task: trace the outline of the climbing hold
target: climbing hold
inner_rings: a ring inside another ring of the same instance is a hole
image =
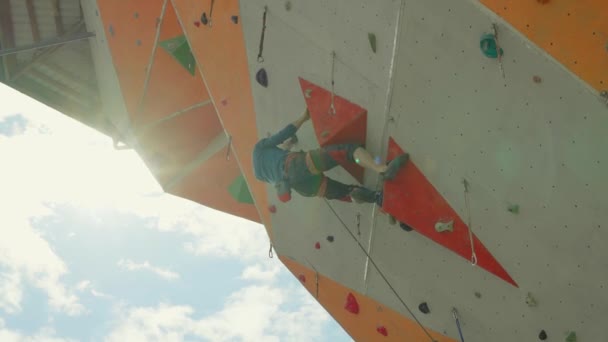
[[[431,313],[427,303],[426,302],[422,302],[418,307],[421,312],[425,314]]]
[[[321,247],[320,242],[316,242],[315,245],[315,249],[320,249]]]
[[[528,292],[526,298],[526,304],[530,307],[536,307],[538,304],[536,300],[530,292]]]
[[[206,25],[210,22],[209,21],[205,12],[203,12],[201,16],[200,20],[202,24]]]
[[[545,340],[546,340],[548,336],[547,335],[545,331],[546,330],[541,330],[538,337],[539,337],[539,339],[544,341]]]
[[[292,7],[292,5],[290,1],[286,1],[285,4],[285,9],[286,11],[290,11]]]
[[[475,290],[474,294],[476,298],[481,298],[482,296],[480,292],[476,291]]]
[[[270,205],[269,207],[268,205],[268,210],[269,212],[274,214],[275,213],[277,212],[277,209],[275,205]]]
[[[542,78],[540,76],[536,75],[532,77],[534,78],[533,79],[534,83],[537,83],[538,84],[542,82]]]
[[[306,89],[305,92],[305,96],[306,98],[310,98],[311,97],[312,89]]]
[[[330,134],[329,133],[328,131],[324,131],[321,133],[321,137],[325,138],[326,137]]]
[[[141,46],[142,43],[140,39],[137,39],[136,41],[136,45],[139,46]]]
[[[448,231],[449,232],[453,232],[453,220],[446,222],[442,222],[440,221],[435,224],[435,230],[440,233]]]
[[[256,79],[258,83],[264,87],[267,87],[268,85],[268,77],[265,69],[263,68],[261,68],[256,74]]]
[[[194,24],[197,28],[200,27],[201,23],[199,21],[195,21],[197,22],[194,22]]]
[[[413,230],[413,228],[406,224],[402,222],[399,222],[399,226],[404,230],[408,232],[409,232]]]
[[[508,206],[508,211],[514,214],[518,214],[519,212],[519,205],[515,204],[513,204]]]
[[[238,17],[237,15],[233,15],[232,17],[231,15],[231,20],[234,24],[238,24]]]
[[[108,29],[109,32],[112,37],[113,35],[114,37],[115,33],[114,29],[112,25],[110,25]]]
[[[574,331],[570,331],[565,340],[567,342],[575,342],[577,341],[577,337],[575,332]]]
[[[388,332],[386,328],[387,327],[381,326],[380,326],[376,328],[377,332],[384,336],[388,336]]]
[[[222,98],[221,103],[223,106],[227,106],[228,104],[228,103],[227,99],[223,99]]]
[[[503,55],[503,51],[501,48],[499,52],[497,50],[497,43],[494,35],[492,34],[486,34],[484,35],[483,35],[480,41],[480,47],[482,52],[486,57],[491,58],[497,58],[499,53],[500,53],[501,57]]]
[[[298,277],[298,278],[301,283],[305,283],[306,282],[306,278],[305,275],[301,274]]]
[[[370,45],[371,48],[374,53],[376,53],[376,37],[374,33],[368,33],[368,38]]]
[[[602,97],[603,98],[606,105],[608,105],[608,91],[606,90],[600,92],[600,97]]]
[[[330,235],[328,236],[327,237],[327,241],[332,242],[334,241],[334,237]]]
[[[346,302],[344,308],[348,311],[354,314],[358,314],[359,312],[359,306],[355,297],[352,293],[347,294]]]
[[[139,18],[139,13],[137,12],[134,13],[134,18],[137,19]]]

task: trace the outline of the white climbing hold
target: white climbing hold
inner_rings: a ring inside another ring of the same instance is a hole
[[[450,221],[446,222],[444,222],[440,221],[435,224],[435,230],[440,233],[447,232],[445,231],[452,232],[453,232],[453,220]]]
[[[538,304],[534,297],[533,297],[532,293],[528,292],[526,298],[526,304],[530,307],[536,307]]]

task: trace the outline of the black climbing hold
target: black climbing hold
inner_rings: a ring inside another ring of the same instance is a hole
[[[482,296],[480,292],[476,291],[474,294],[476,298],[481,298]]]
[[[209,21],[208,20],[207,16],[205,12],[203,12],[201,16],[201,17],[200,21],[205,25],[207,25]]]
[[[256,79],[258,83],[264,87],[267,87],[268,85],[268,77],[265,69],[263,68],[262,68],[257,72],[256,77]]]
[[[286,11],[290,11],[292,7],[292,5],[290,1],[286,1],[285,4],[285,9]]]
[[[238,24],[238,18],[240,18],[236,15],[232,15],[234,16],[231,16],[231,20],[234,24]]]
[[[548,336],[547,335],[545,331],[544,330],[540,330],[542,331],[539,334],[539,339],[542,340],[546,340]]]
[[[327,241],[332,242],[334,241],[334,237],[330,235],[331,236],[327,236]]]
[[[404,230],[408,232],[412,231],[414,229],[412,228],[408,225],[402,222],[399,222],[399,226]]]
[[[370,45],[371,48],[374,53],[376,53],[376,37],[374,33],[368,33],[368,37]]]
[[[425,302],[424,302],[420,304],[418,308],[422,313],[426,314],[430,313],[430,310],[427,303]]]

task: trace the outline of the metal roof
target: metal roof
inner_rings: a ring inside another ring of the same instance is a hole
[[[0,34],[3,49],[30,47],[37,47],[2,57],[6,75],[1,81],[65,114],[94,127],[105,133],[109,133],[100,114],[99,90],[89,41],[83,40],[49,46],[49,42],[82,32],[86,30],[79,0],[0,0],[0,20]]]

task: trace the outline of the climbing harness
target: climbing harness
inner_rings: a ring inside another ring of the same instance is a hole
[[[207,19],[207,16],[205,12],[201,15],[201,23],[210,27],[212,26],[212,16],[215,0],[211,0],[209,13],[209,17]]]
[[[228,145],[227,144],[226,160],[229,161],[230,161],[230,156],[232,141],[232,136],[229,136]]]
[[[274,255],[273,252],[273,245],[271,241],[268,254],[270,259],[272,259]]]
[[[268,8],[267,6],[264,6],[263,21],[263,23],[261,35],[259,46],[259,50],[257,58],[257,61],[260,63],[264,62],[263,54],[264,42],[266,26],[266,20]]]
[[[372,265],[383,280],[386,283],[390,290],[404,307],[422,330],[428,337],[432,342],[436,342],[429,332],[420,321],[414,313],[401,297],[389,281],[370,255],[363,246],[358,240],[353,233],[331,205],[327,199],[323,199],[336,218],[340,221],[341,225],[347,232],[356,243],[366,256]]]
[[[473,234],[472,232],[470,207],[469,202],[468,196],[469,190],[469,184],[467,180],[463,178],[464,192],[465,204],[467,211],[467,219],[468,231],[471,249],[471,264],[474,266],[478,265],[477,264],[477,258],[474,247]]]
[[[461,329],[460,322],[458,313],[455,307],[452,310],[452,314],[455,320],[458,330],[461,341],[462,342],[464,342],[464,338]]]
[[[334,79],[335,63],[336,55],[335,51],[332,51],[331,55],[332,59],[331,70],[331,97],[330,114],[335,116],[336,112],[334,102],[335,93],[334,90],[334,86],[335,84]]]

